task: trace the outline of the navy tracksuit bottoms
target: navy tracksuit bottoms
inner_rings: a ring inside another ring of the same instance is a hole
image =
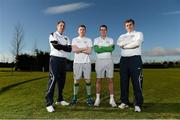
[[[121,57],[120,62],[120,78],[121,94],[121,98],[120,98],[122,103],[129,104],[129,98],[128,100],[129,94],[129,84],[130,78],[132,83],[134,94],[134,105],[141,106],[142,106],[143,102],[142,87],[143,76],[142,73],[142,61],[141,56],[137,55],[139,56],[125,57]]]
[[[57,81],[58,98],[57,99],[58,103],[59,102],[63,100],[63,94],[62,96],[64,85],[65,85],[66,73],[66,60],[67,62],[66,58],[57,57],[53,56],[50,57],[49,66],[49,79],[48,86],[46,94],[46,106],[49,106],[53,104],[53,100],[55,85]]]

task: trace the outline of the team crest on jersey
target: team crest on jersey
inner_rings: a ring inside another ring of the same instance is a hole
[[[77,43],[81,43],[81,41],[79,40],[77,40]]]
[[[65,44],[68,44],[68,39],[69,38],[65,37],[64,36]]]
[[[67,41],[69,39],[66,37],[63,38]]]

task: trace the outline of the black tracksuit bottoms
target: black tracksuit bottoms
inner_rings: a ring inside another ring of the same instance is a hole
[[[134,94],[134,105],[141,106],[142,106],[143,102],[142,87],[143,76],[142,73],[142,61],[141,56],[137,55],[138,56],[126,57],[121,57],[120,62],[120,81],[121,93],[120,98],[122,103],[129,104],[129,98],[128,100],[129,94],[129,84],[130,78],[132,83]]]
[[[59,102],[63,100],[63,94],[62,96],[64,85],[65,85],[66,73],[66,60],[67,62],[66,58],[52,56],[50,57],[49,66],[49,80],[47,89],[46,94],[46,106],[54,105],[53,104],[53,100],[55,85],[57,81],[57,85],[58,95],[57,102]]]

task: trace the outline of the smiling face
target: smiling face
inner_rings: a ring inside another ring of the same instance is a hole
[[[58,24],[57,24],[56,28],[59,33],[63,33],[65,29],[65,23],[61,22]]]
[[[128,32],[132,32],[134,30],[134,26],[133,22],[126,22],[125,24],[125,28],[127,31]]]

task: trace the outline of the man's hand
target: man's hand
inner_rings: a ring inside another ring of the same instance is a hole
[[[123,50],[124,49],[126,49],[124,47],[126,46],[124,45],[121,46]]]
[[[89,54],[91,53],[91,47],[86,47],[82,52],[82,53]]]
[[[85,53],[89,51],[89,48],[87,47],[84,48],[80,48],[75,45],[73,45],[72,48],[73,52],[77,53],[77,54],[81,53]]]
[[[97,46],[100,48],[103,46],[99,45]]]

